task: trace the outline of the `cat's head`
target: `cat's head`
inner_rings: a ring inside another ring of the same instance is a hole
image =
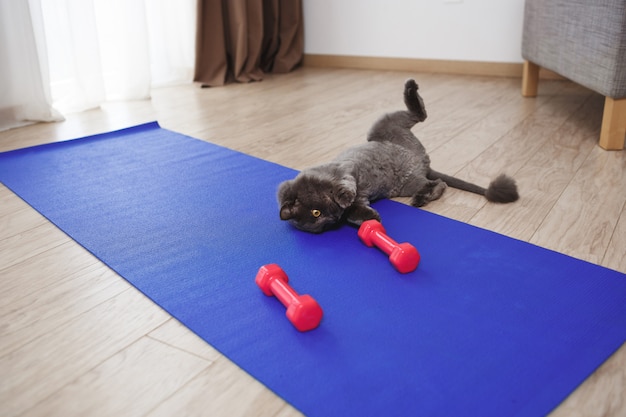
[[[295,179],[282,182],[278,189],[278,198],[280,209],[280,218],[289,222],[298,229],[314,233],[320,233],[333,227],[341,221],[345,210],[353,203],[356,197],[356,182],[353,176],[348,176],[337,179],[330,177],[326,178],[301,172]]]

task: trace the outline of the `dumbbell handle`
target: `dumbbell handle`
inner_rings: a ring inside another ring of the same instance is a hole
[[[399,244],[394,240],[384,233],[377,231],[373,231],[371,234],[371,241],[386,254],[390,255],[392,252]]]
[[[287,307],[290,305],[295,304],[299,302],[299,296],[291,286],[285,281],[277,277],[272,277],[270,283],[270,287],[274,296],[279,299],[284,306]]]

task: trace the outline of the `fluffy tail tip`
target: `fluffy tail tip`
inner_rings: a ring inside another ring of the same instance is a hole
[[[488,201],[499,203],[510,203],[519,199],[519,195],[517,190],[517,186],[514,179],[503,174],[502,174],[492,181],[486,191],[485,196]]]

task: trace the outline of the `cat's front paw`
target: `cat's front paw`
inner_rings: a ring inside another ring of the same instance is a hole
[[[364,221],[369,220],[374,220],[381,221],[381,217],[377,211],[369,206],[361,205],[354,205],[347,210],[346,221],[350,224],[357,226],[360,226]]]

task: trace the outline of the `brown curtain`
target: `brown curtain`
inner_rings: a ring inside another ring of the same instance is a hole
[[[198,17],[196,45],[196,56],[194,80],[209,86],[218,86],[233,82],[246,82],[262,80],[264,74],[270,72],[282,73],[291,71],[301,63],[304,49],[304,36],[301,0],[198,0]]]

